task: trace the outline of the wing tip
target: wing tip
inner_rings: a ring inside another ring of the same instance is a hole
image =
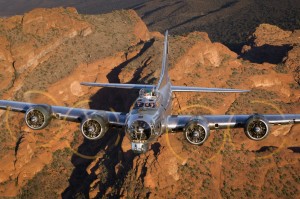
[[[80,82],[80,85],[85,85],[92,84],[90,82]]]

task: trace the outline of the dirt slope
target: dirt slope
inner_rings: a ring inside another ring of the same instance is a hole
[[[266,0],[262,1],[254,0],[212,0],[208,1],[204,0],[133,0],[112,0],[108,1],[90,0],[89,1],[77,0],[52,1],[50,0],[33,0],[29,1],[23,0],[11,0],[8,2],[5,0],[0,0],[0,16],[12,16],[18,14],[22,14],[36,8],[42,7],[47,8],[62,6],[65,7],[71,6],[76,7],[79,13],[84,14],[99,14],[108,13],[120,9],[134,9],[147,25],[151,31],[158,31],[162,33],[167,29],[173,34],[179,35],[195,31],[200,31],[207,32],[213,41],[221,42],[237,53],[246,41],[246,37],[254,31],[256,27],[263,23],[272,24],[284,29],[293,30],[300,28],[300,2],[296,0]]]
[[[207,141],[203,146],[192,146],[185,141],[182,133],[162,135],[146,154],[138,156],[131,153],[129,141],[122,130],[112,129],[99,141],[89,141],[82,138],[77,124],[72,124],[62,121],[54,121],[44,130],[33,132],[26,127],[21,114],[1,111],[0,144],[0,197],[49,198],[57,197],[70,198],[99,198],[103,197],[156,198],[206,198],[298,198],[300,187],[299,125],[276,127],[268,138],[260,142],[249,141],[242,130],[225,130],[213,132]],[[134,11],[120,11],[102,15],[78,15],[75,9],[38,9],[20,16],[0,20],[0,59],[1,99],[12,99],[106,110],[128,111],[137,95],[137,91],[128,91],[81,87],[79,81],[137,83],[156,83],[160,71],[163,37],[158,33],[151,33]],[[213,43],[205,32],[196,32],[183,36],[171,36],[169,43],[170,74],[173,85],[180,85],[242,88],[252,90],[245,94],[229,94],[181,93],[174,96],[173,113],[192,114],[257,113],[299,113],[299,86],[295,80],[295,70],[300,54],[298,50],[299,44],[298,32],[285,31],[273,26],[264,24],[258,27],[245,47],[242,58],[220,43]],[[273,63],[272,53],[262,57],[254,50],[265,45],[269,45],[264,51],[279,47],[283,52]]]

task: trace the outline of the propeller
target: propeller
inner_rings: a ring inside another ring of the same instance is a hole
[[[250,137],[256,138],[259,139],[264,137],[268,132],[268,128],[266,124],[261,120],[255,120],[251,122],[250,122],[247,127],[247,131],[248,131]]]
[[[83,123],[82,128],[82,133],[87,137],[90,139],[95,139],[99,137],[100,137],[101,133],[101,129],[102,129],[100,124],[95,120],[91,120],[93,119],[89,120],[88,120]]]
[[[192,123],[186,127],[186,137],[188,140],[189,141],[194,144],[200,144],[205,140],[206,136],[206,132],[204,128],[200,125],[196,123]]]
[[[34,109],[30,111],[26,114],[26,122],[28,126],[34,129],[38,129],[43,126],[45,122],[45,118],[44,114],[41,111]]]

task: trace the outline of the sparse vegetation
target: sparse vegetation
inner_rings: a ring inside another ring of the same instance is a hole
[[[280,63],[276,65],[274,69],[277,73],[282,73],[286,74],[288,72],[286,67],[284,63]]]
[[[199,147],[192,145],[185,141],[184,135],[178,133],[176,155],[170,152],[162,136],[162,146],[157,147],[159,152],[151,151],[143,155],[137,156],[128,151],[123,141],[124,133],[108,133],[106,137],[96,142],[88,142],[82,138],[79,130],[74,131],[73,139],[69,146],[89,155],[97,157],[96,161],[77,157],[69,149],[59,150],[53,154],[53,162],[45,167],[22,188],[20,198],[60,198],[63,191],[70,190],[71,197],[80,198],[86,198],[90,191],[100,191],[95,198],[117,198],[121,196],[129,198],[146,198],[150,197],[159,198],[211,198],[213,193],[217,193],[212,197],[235,198],[296,198],[299,194],[298,187],[300,183],[299,166],[290,159],[286,159],[285,148],[272,155],[273,151],[259,152],[253,145],[248,143],[242,131],[236,129],[229,132],[225,130],[212,131],[206,143]],[[128,11],[117,11],[111,14],[82,16],[78,19],[92,24],[92,33],[84,38],[80,33],[71,38],[63,38],[57,47],[49,51],[44,60],[38,64],[33,71],[26,70],[22,73],[15,73],[16,78],[25,77],[22,87],[13,98],[22,100],[24,92],[32,89],[37,90],[46,90],[56,82],[68,76],[83,63],[86,71],[94,63],[98,64],[99,72],[95,77],[94,81],[105,78],[112,82],[123,81],[122,76],[128,81],[133,83],[155,82],[159,74],[158,69],[161,62],[162,38],[156,38],[149,41],[140,41],[132,34],[133,28],[138,19],[128,15]],[[227,113],[278,113],[278,108],[282,111],[290,110],[293,105],[282,102],[282,96],[276,92],[261,88],[257,88],[246,94],[196,94],[185,97],[184,105],[192,106],[182,114],[200,115],[205,114],[211,114],[215,108],[228,109]],[[235,66],[226,66],[235,61],[233,57],[221,54],[222,63],[220,67],[212,67],[204,57],[204,62],[193,62],[193,73],[187,74],[186,79],[190,85],[199,86],[202,81],[211,86],[217,87],[226,86],[225,82],[231,86],[243,85],[249,76],[267,74],[268,71],[246,61],[236,61]],[[198,42],[205,42],[205,35],[197,34],[190,34],[185,37],[175,36],[170,36],[170,57],[171,69]],[[60,37],[60,30],[53,28],[43,37],[32,34],[23,34],[20,26],[9,31],[9,40],[15,45],[33,40],[33,49],[41,48],[48,44],[53,38]],[[78,101],[86,99],[90,97],[102,106],[107,101],[114,101],[114,108],[129,104],[131,100],[124,102],[123,96],[131,98],[130,93],[107,92],[103,90],[78,97]],[[33,133],[36,143],[37,150],[51,150],[45,146],[53,136],[60,135],[58,131],[50,131],[51,127],[58,129],[61,124],[51,123],[49,129]],[[124,55],[111,63],[113,72],[102,74],[103,66],[98,61],[120,53]],[[0,138],[0,157],[8,151],[15,151],[15,144],[3,145],[9,138],[6,133],[1,133]],[[21,122],[12,125],[16,133],[20,131]],[[57,141],[70,142],[70,137],[58,137]],[[283,66],[279,64],[273,69],[282,72]],[[0,127],[1,132],[7,132],[4,122]],[[289,83],[290,88],[299,89],[295,83]],[[183,158],[185,162],[176,160],[177,155]],[[139,53],[132,58],[127,58],[135,52]],[[18,178],[11,180],[18,184]],[[35,152],[33,158],[39,157]],[[8,185],[9,181],[0,185]],[[119,59],[127,60],[122,63]],[[173,77],[175,85],[177,80]],[[71,14],[65,11],[65,15]],[[232,106],[227,107],[233,101]],[[133,98],[137,96],[135,92]]]
[[[35,177],[26,184],[22,189],[20,197],[23,198],[60,198],[61,194],[68,185],[69,184],[68,179],[72,172],[73,166],[70,160],[72,153],[69,149],[60,150],[56,151],[53,155],[53,162],[49,165],[45,166],[43,170],[38,173]]]
[[[295,81],[299,84],[297,85],[300,85],[300,65],[296,67],[295,68],[293,72]]]

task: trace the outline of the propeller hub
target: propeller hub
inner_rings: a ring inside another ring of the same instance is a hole
[[[199,137],[200,136],[200,132],[196,130],[193,132],[193,137]]]
[[[88,132],[91,133],[95,131],[95,128],[93,126],[89,126],[91,127],[88,127]]]
[[[37,116],[33,116],[30,118],[31,122],[36,123],[38,120]]]
[[[254,128],[255,133],[257,133],[261,132],[261,128],[257,126]]]

